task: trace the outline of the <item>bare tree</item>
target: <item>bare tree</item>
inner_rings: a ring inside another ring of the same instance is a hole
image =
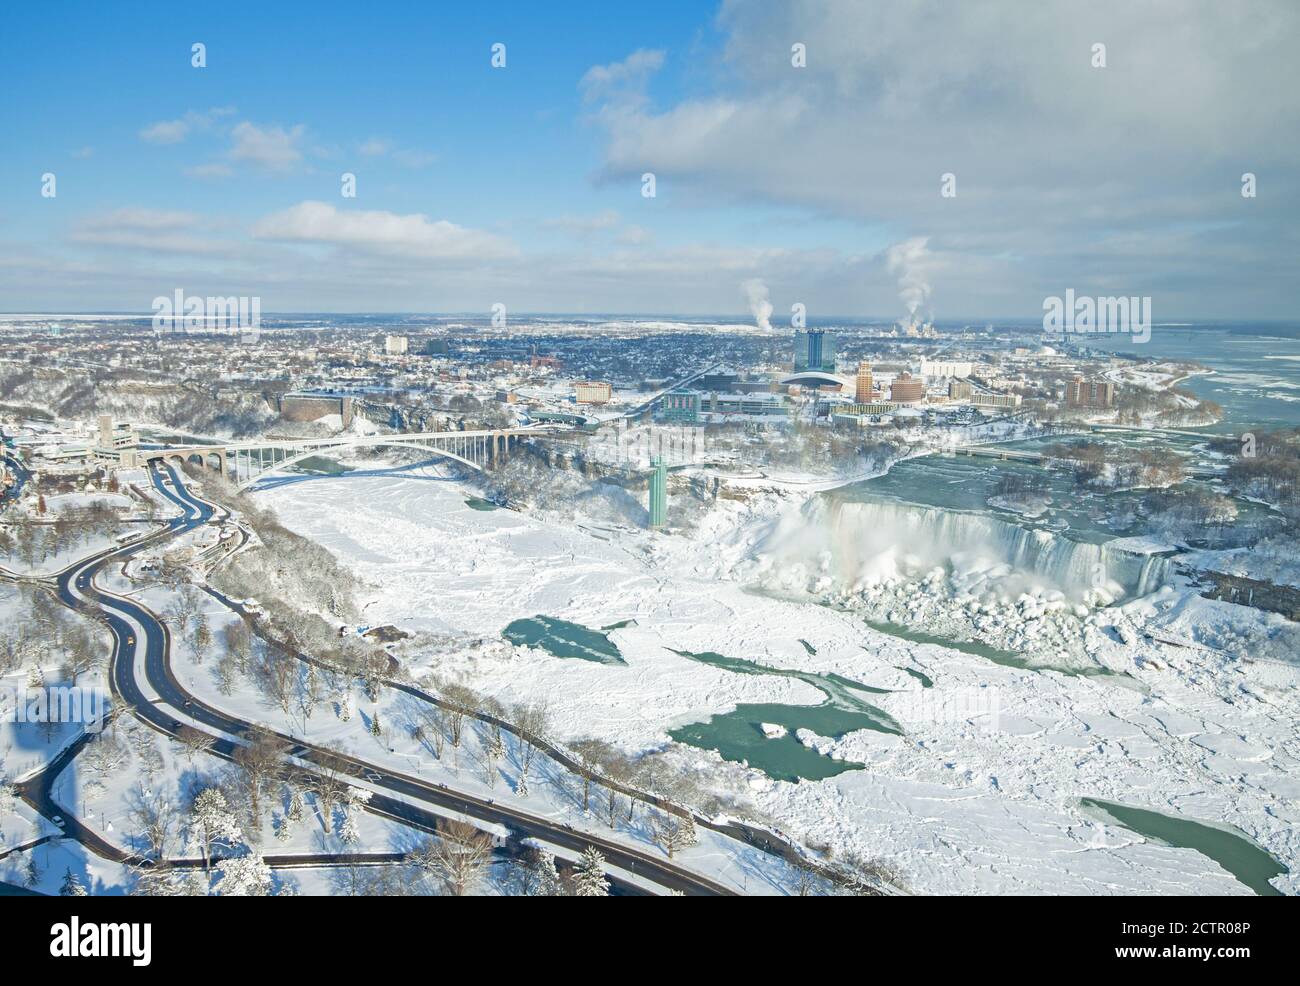
[[[182,725],[176,734],[176,739],[181,745],[185,751],[187,759],[191,763],[195,754],[204,752],[213,746],[215,738],[194,727],[187,725]]]
[[[192,628],[190,636],[190,642],[196,664],[201,664],[206,656],[212,641],[211,630],[206,615],[200,611],[195,616],[192,622]]]
[[[679,814],[674,811],[663,809],[656,809],[651,812],[650,828],[653,840],[664,850],[670,859],[681,849],[694,844],[697,839],[693,817],[688,813]]]
[[[611,829],[616,827],[620,806],[625,800],[628,806],[627,821],[632,821],[635,798],[620,793],[618,786],[630,786],[633,773],[633,766],[629,758],[616,749],[611,748],[601,768],[606,782],[606,821]]]
[[[470,824],[455,820],[444,820],[439,823],[437,836],[421,845],[410,857],[411,862],[440,881],[448,894],[461,897],[473,890],[483,877],[491,861],[492,843],[488,836]]]
[[[255,726],[246,735],[246,741],[235,750],[232,760],[243,770],[250,799],[250,810],[254,831],[261,825],[261,795],[269,783],[280,776],[289,748],[287,742],[277,735],[263,728]]]
[[[179,636],[184,637],[190,633],[191,627],[199,612],[199,602],[196,592],[188,586],[181,586],[175,595],[172,602],[167,611],[166,618],[174,624]]]
[[[222,636],[226,651],[233,658],[236,667],[241,674],[247,674],[252,654],[252,634],[247,623],[243,619],[227,624],[222,631]]]
[[[518,733],[519,779],[517,793],[527,797],[528,789],[528,777],[534,760],[549,727],[550,717],[549,709],[544,701],[536,701],[531,703],[515,705],[511,713]]]
[[[900,872],[886,861],[851,851],[842,856],[840,888],[851,895],[866,896],[879,896],[893,891],[905,889],[905,882]]]
[[[314,794],[321,814],[324,831],[327,836],[332,833],[334,808],[345,799],[349,786],[346,761],[338,752],[327,750],[316,757],[314,761],[316,769],[312,772],[308,787]]]
[[[100,656],[94,636],[83,627],[79,626],[70,629],[61,637],[65,655],[65,663],[72,685],[76,686],[80,675],[94,669],[100,663]]]
[[[298,705],[302,720],[304,730],[316,707],[322,699],[325,693],[325,684],[322,679],[322,675],[314,665],[309,663],[305,668],[299,690]]]
[[[114,771],[124,764],[130,758],[130,750],[126,745],[114,736],[101,732],[96,740],[89,743],[81,755],[80,761],[101,777]]]
[[[794,862],[792,866],[794,873],[794,882],[793,887],[794,895],[801,897],[815,895],[818,882],[816,873],[811,866],[803,862]]]
[[[433,743],[435,757],[441,761],[446,740],[446,727],[444,713],[440,706],[431,705],[426,708],[424,715],[426,725],[425,734]]]
[[[148,858],[157,861],[165,860],[170,853],[178,825],[178,819],[174,807],[159,793],[151,791],[138,783],[130,795],[128,816],[133,828],[139,831],[146,847],[145,852]]]
[[[473,713],[477,705],[477,697],[473,691],[463,685],[456,683],[450,683],[441,687],[440,691],[446,712],[445,719],[448,730],[448,737],[454,749],[459,746],[463,732],[465,717]]]
[[[480,706],[481,711],[487,718],[487,723],[489,730],[489,742],[496,749],[504,749],[504,741],[502,733],[502,723],[506,718],[507,713],[503,704],[496,697],[488,696],[482,699]]]
[[[286,715],[290,715],[295,701],[299,670],[297,661],[278,645],[268,642],[264,649],[258,668],[258,676],[264,691],[281,709]]]
[[[237,662],[233,655],[228,653],[222,655],[217,662],[216,676],[219,691],[224,695],[229,696],[233,693],[235,683],[239,673]]]
[[[568,746],[577,761],[579,773],[583,780],[583,812],[589,811],[591,785],[596,779],[601,765],[613,752],[609,744],[602,740],[594,738],[585,738],[573,742]]]

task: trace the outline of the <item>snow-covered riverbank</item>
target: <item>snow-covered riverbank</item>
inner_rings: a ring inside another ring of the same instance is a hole
[[[882,633],[867,625],[865,599],[840,599],[843,609],[828,608],[822,595],[781,600],[746,590],[779,525],[795,523],[807,495],[786,491],[718,502],[689,539],[597,524],[561,524],[511,511],[474,510],[464,502],[473,492],[429,470],[290,482],[258,495],[289,527],[334,551],[375,589],[366,602],[367,621],[429,634],[411,669],[461,675],[473,687],[507,701],[546,698],[562,739],[596,734],[633,752],[665,746],[670,729],[751,703],[818,704],[825,697],[804,679],[735,673],[675,652],[712,652],[777,668],[836,674],[888,692],[870,698],[903,726],[903,736],[863,729],[836,739],[800,735],[801,742],[866,767],[815,782],[781,783],[708,751],[685,749],[718,786],[744,792],[758,809],[807,842],[886,858],[921,892],[1240,893],[1247,889],[1211,860],[1190,849],[1161,845],[1098,819],[1078,805],[1082,796],[1132,804],[1238,827],[1294,872],[1274,885],[1296,893],[1300,783],[1296,760],[1296,666],[1234,657],[1230,643],[1266,639],[1276,629],[1262,613],[1172,592],[1081,619],[1071,611],[998,613],[996,618],[1027,638],[1029,625],[1057,623],[1059,634],[1094,664],[1128,674],[1087,677],[997,664],[984,656]],[[501,639],[507,623],[540,615],[606,630],[625,664],[561,658]],[[920,580],[881,588],[926,607],[920,620],[942,633],[942,616],[963,613],[949,587]]]

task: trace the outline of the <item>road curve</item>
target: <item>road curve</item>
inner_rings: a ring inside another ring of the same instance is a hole
[[[156,615],[139,603],[96,586],[95,577],[111,563],[124,560],[144,548],[207,523],[223,511],[191,494],[171,467],[166,465],[152,475],[159,492],[182,508],[182,516],[172,519],[164,529],[123,547],[105,551],[60,573],[55,583],[58,596],[67,606],[100,612],[115,638],[109,674],[112,691],[142,719],[163,733],[174,735],[184,718],[215,735],[211,752],[229,759],[237,745],[232,737],[241,737],[255,725],[211,707],[183,689],[171,671],[168,629]],[[522,837],[529,837],[576,853],[595,845],[610,863],[666,888],[690,895],[735,896],[734,890],[668,860],[591,833],[583,832],[441,785],[434,785],[347,754],[341,757],[344,773],[379,791],[370,798],[371,809],[429,831],[445,816],[431,810],[435,806],[484,821],[504,825]],[[290,755],[307,770],[324,757],[341,755],[285,734],[277,734],[291,745]],[[138,678],[142,647],[144,678],[160,700],[148,700]],[[52,808],[47,789],[56,772],[48,771],[43,791],[31,792]],[[171,478],[172,489],[161,483],[163,472]]]

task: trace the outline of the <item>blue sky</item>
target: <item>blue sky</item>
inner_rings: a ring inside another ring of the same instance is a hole
[[[359,174],[360,204],[404,211],[424,210],[479,227],[627,203],[626,191],[597,187],[591,177],[599,162],[600,133],[574,122],[583,109],[577,83],[587,69],[644,45],[682,48],[709,28],[708,8],[697,4],[658,4],[629,41],[625,17],[603,3],[541,12],[545,5],[514,3],[479,11],[428,2],[386,5],[321,4],[311,13],[271,4],[128,4],[86,2],[43,10],[25,4],[6,13],[6,86],[15,96],[4,119],[14,139],[2,163],[7,184],[53,169],[60,178],[59,203],[66,215],[138,201],[157,208],[214,209],[251,216],[298,197],[337,198],[341,170]],[[153,123],[215,108],[234,108],[230,119],[305,129],[303,169],[243,176],[239,182],[194,181],[183,169],[219,155],[221,138],[211,130],[171,146],[143,143],[138,132]],[[358,152],[363,143],[376,137],[411,156],[433,159],[417,166]],[[13,203],[13,214],[38,226],[49,222],[41,200],[25,196]],[[208,45],[208,66],[200,71],[190,66],[190,45],[196,40]],[[507,45],[507,69],[490,67],[490,47],[498,41]],[[671,97],[680,89],[667,74],[661,88]]]
[[[146,310],[152,297],[175,290],[262,296],[264,310],[485,310],[499,300],[515,310],[745,313],[749,286],[759,281],[780,313],[799,300],[815,314],[899,317],[906,287],[921,288],[921,313],[948,319],[1036,315],[1044,296],[1062,292],[1152,294],[1157,317],[1288,317],[1296,250],[1294,10],[1287,3],[1252,0],[1246,17],[1193,3],[1180,33],[1168,30],[1178,5],[1040,4],[1032,14],[1012,2],[972,13],[952,4],[732,0],[726,3],[586,4],[8,4],[0,21],[0,63],[7,98],[0,110],[0,310]],[[1261,201],[1239,196],[1240,174],[1258,172]],[[1108,40],[1108,66],[1089,66],[1090,45]],[[939,197],[941,174],[956,173],[958,196]],[[357,197],[340,196],[341,173],[357,175]],[[190,66],[192,43],[207,45],[207,68]],[[657,197],[642,197],[640,174],[656,173]],[[506,44],[506,68],[490,66],[492,44]],[[44,173],[56,174],[57,197],[39,195]],[[790,64],[794,42],[807,48],[807,68]]]

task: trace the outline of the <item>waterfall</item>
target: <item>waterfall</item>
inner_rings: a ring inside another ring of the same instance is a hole
[[[829,551],[837,576],[846,582],[874,581],[898,575],[915,576],[941,566],[958,582],[996,584],[1005,592],[1059,590],[1075,600],[1098,588],[1112,597],[1145,595],[1166,582],[1172,572],[1167,558],[1138,554],[1076,539],[1047,530],[1021,526],[987,514],[936,508],[890,500],[850,501],[831,499],[813,506],[812,510],[830,514],[817,519],[829,527]]]

